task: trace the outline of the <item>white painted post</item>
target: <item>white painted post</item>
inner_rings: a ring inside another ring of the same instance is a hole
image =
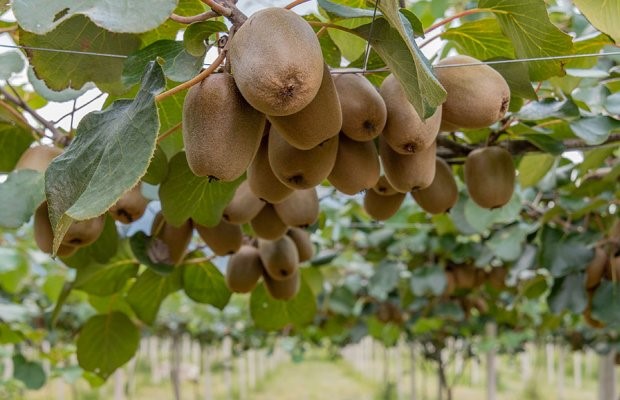
[[[411,342],[409,345],[410,371],[410,385],[411,393],[410,400],[417,400],[417,396],[416,373],[416,352],[415,343]]]
[[[555,373],[554,346],[551,342],[546,345],[546,355],[547,377],[547,382],[551,383],[555,382]]]
[[[124,390],[124,371],[122,368],[118,368],[114,374],[114,400],[123,400],[125,399]]]
[[[558,400],[565,400],[565,347],[560,345],[558,360],[558,385],[557,383],[558,391]]]
[[[582,353],[578,351],[573,354],[573,369],[574,385],[576,389],[581,389],[583,384],[582,369]]]
[[[489,350],[486,355],[487,381],[487,400],[496,400],[497,398],[496,354],[496,349],[495,344]],[[497,325],[492,322],[486,324],[486,334],[489,339],[495,341],[497,334]]]
[[[609,354],[600,356],[599,380],[599,395],[598,400],[613,400],[617,399],[617,392],[615,374],[615,351],[610,351]]]

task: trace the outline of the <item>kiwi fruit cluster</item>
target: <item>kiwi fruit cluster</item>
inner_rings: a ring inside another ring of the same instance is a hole
[[[506,288],[506,280],[509,271],[507,267],[493,267],[488,270],[469,264],[451,264],[446,267],[445,274],[446,284],[443,295],[448,298],[458,291],[469,291],[486,284],[492,287],[496,290],[500,291]]]

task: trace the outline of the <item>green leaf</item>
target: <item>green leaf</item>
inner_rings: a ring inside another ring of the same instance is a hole
[[[593,251],[583,242],[583,238],[577,234],[566,234],[561,230],[545,226],[541,234],[541,246],[540,261],[541,265],[549,270],[554,277],[560,277],[584,271],[589,262],[593,256]]]
[[[155,322],[161,304],[166,297],[182,288],[182,268],[177,268],[170,274],[164,277],[150,269],[145,270],[138,278],[129,291],[127,295],[127,301],[135,312],[137,317],[146,324],[151,325]]]
[[[183,288],[188,297],[199,303],[209,304],[221,310],[228,304],[232,293],[228,288],[223,275],[211,261],[205,261],[195,264],[185,264],[183,267]],[[194,256],[198,256],[202,253],[195,253]]]
[[[534,153],[523,156],[519,164],[518,173],[518,177],[519,183],[522,188],[530,187],[536,185],[548,172],[555,163],[555,157],[552,155],[543,153],[539,154]]]
[[[12,9],[19,24],[24,29],[39,34],[47,33],[63,22],[75,15],[85,15],[97,25],[109,31],[116,32],[127,32],[138,33],[147,31],[155,28],[164,22],[171,14],[175,8],[178,0],[80,0],[46,0],[44,6],[37,0],[13,0]]]
[[[620,92],[618,92],[606,97],[606,98],[604,102],[604,106],[607,111],[611,114],[620,115]]]
[[[152,237],[147,235],[143,232],[139,231],[130,238],[130,244],[132,252],[140,263],[141,264],[164,276],[172,273],[176,266],[170,264],[158,262],[152,259],[150,255],[150,250],[152,243]]]
[[[224,23],[219,21],[201,21],[199,22],[193,23],[188,26],[184,33],[183,40],[183,44],[188,53],[193,56],[198,57],[204,56],[207,50],[207,47],[204,42],[212,35],[219,32],[228,32],[228,29]]]
[[[120,100],[104,111],[91,113],[82,119],[77,129],[77,136],[68,149],[51,163],[46,172],[45,184],[51,222],[54,230],[54,249],[58,248],[60,241],[73,221],[93,218],[105,212],[127,191],[136,185],[139,180],[145,173],[150,160],[154,153],[159,123],[154,96],[163,89],[165,82],[161,68],[153,62],[145,74],[142,87],[134,101]]]
[[[410,24],[415,36],[420,37],[424,37],[425,32],[424,31],[423,23],[414,13],[409,10],[405,8],[401,8],[399,11],[406,19]]]
[[[161,40],[151,44],[128,57],[125,62],[122,77],[122,82],[126,87],[130,87],[140,82],[141,77],[151,61],[159,63],[166,77],[171,80],[177,82],[181,82],[189,80],[199,73],[203,64],[203,56],[196,56],[189,54],[184,47],[182,42],[171,40]]]
[[[603,281],[596,291],[592,301],[592,316],[596,319],[606,324],[611,328],[615,328],[620,327],[620,283],[609,281]]]
[[[363,56],[367,47],[367,41],[357,35],[337,29],[328,30],[329,35],[333,41],[338,46],[343,57],[350,61],[352,61]],[[351,29],[353,29],[370,23],[372,19],[367,17],[362,18],[352,18],[339,21],[335,24]]]
[[[420,296],[432,295],[437,296],[443,293],[446,285],[446,280],[444,271],[442,267],[435,265],[431,266],[427,266],[416,268],[412,271],[412,276],[410,282],[410,286],[412,291],[415,296]]]
[[[565,311],[569,311],[573,313],[578,314],[584,311],[587,305],[587,297],[584,282],[585,277],[583,273],[575,273],[556,279],[555,280],[547,301],[552,313],[559,314]]]
[[[73,283],[73,288],[81,290],[93,295],[106,296],[118,292],[124,288],[129,280],[137,275],[139,266],[130,251],[127,242],[123,242],[123,245],[117,254],[106,262],[102,263],[93,262],[77,267],[77,272],[76,277]],[[72,265],[71,259],[67,262]]]
[[[119,238],[115,222],[108,214],[105,218],[105,223],[104,228],[98,239],[95,242],[88,246],[80,248],[77,252],[68,259],[63,259],[63,261],[74,268],[78,268],[82,265],[93,262],[101,264],[107,263],[112,257],[116,255],[119,247]]]
[[[14,294],[18,292],[22,286],[22,283],[29,273],[29,265],[27,261],[16,249],[0,247],[0,288],[10,294]]]
[[[575,0],[575,4],[586,17],[594,27],[612,37],[616,43],[620,43],[620,28],[618,25],[618,21],[617,16],[620,15],[620,0],[606,0],[602,2],[599,0]]]
[[[85,51],[95,53],[112,54],[117,56],[112,57],[87,54],[68,54],[61,52],[32,50],[25,50],[37,77],[43,80],[50,89],[57,91],[67,88],[80,89],[88,82],[93,82],[99,86],[108,86],[112,88],[116,85],[120,85],[120,79],[123,67],[124,56],[132,53],[139,47],[139,40],[135,35],[109,32],[95,25],[84,16],[76,16],[64,22],[51,32],[41,36],[23,30],[19,31],[20,45],[31,47],[37,47],[70,51]]]
[[[147,45],[158,40],[167,39],[176,39],[179,31],[186,29],[187,25],[169,19],[156,28],[140,35],[143,45]],[[205,11],[205,4],[200,0],[179,0],[174,13],[181,16],[191,16],[200,14]]]
[[[374,338],[382,342],[386,346],[390,347],[396,345],[401,334],[401,330],[399,326],[393,323],[384,323],[379,320],[373,316],[367,320],[369,334]]]
[[[0,227],[7,228],[17,228],[29,221],[35,210],[45,199],[43,174],[37,171],[31,170],[19,170],[9,174],[6,181],[0,184],[0,223]]]
[[[490,65],[503,76],[509,86],[511,94],[511,106],[513,106],[517,98],[523,98],[531,100],[537,100],[538,97],[530,81],[527,66],[527,64],[521,63],[497,63],[499,64]],[[504,60],[503,58],[495,58],[490,61],[499,61]]]
[[[597,117],[584,118],[571,122],[570,126],[575,135],[581,138],[589,145],[596,145],[604,143],[612,132],[620,130],[620,121],[606,116],[595,116]]]
[[[253,321],[258,328],[266,330],[277,330],[282,328],[289,324],[293,324],[297,327],[305,325],[309,323],[313,320],[317,310],[316,300],[310,288],[304,279],[302,274],[299,292],[294,298],[288,301],[276,300],[269,295],[263,283],[260,283],[253,291],[250,298],[250,313]]]
[[[325,11],[331,17],[352,18],[369,17],[373,17],[374,13],[374,10],[359,8],[351,7],[339,4],[329,0],[318,0],[317,2],[319,7]],[[377,15],[381,15],[378,11]]]
[[[0,80],[8,80],[13,74],[17,74],[21,72],[25,67],[25,63],[22,57],[19,52],[13,51],[8,52],[0,53]]]
[[[12,357],[13,367],[13,378],[23,382],[27,389],[32,390],[37,390],[43,387],[46,381],[46,374],[41,364],[33,361],[28,361],[20,354],[19,354]]]
[[[399,276],[400,268],[398,263],[390,261],[382,261],[373,273],[369,281],[369,293],[371,296],[381,300],[387,299],[389,293],[396,288]]]
[[[161,183],[165,178],[168,171],[168,161],[166,155],[163,151],[158,145],[148,167],[146,174],[142,177],[142,181],[143,181],[152,185],[157,185]]]
[[[160,197],[162,205],[162,211],[166,220],[173,225],[178,226],[190,218],[200,225],[211,226],[217,225],[221,219],[225,207],[231,201],[235,191],[244,178],[242,177],[233,182],[212,181],[207,177],[198,177],[193,174],[187,163],[186,154],[182,152],[175,155],[169,162],[169,171],[160,188]]]
[[[409,101],[424,120],[433,115],[437,107],[445,101],[446,92],[434,75],[429,62],[417,46],[411,25],[399,11],[397,2],[379,2],[379,7],[385,18],[375,20],[371,38],[368,24],[356,30],[368,39],[375,50],[384,60],[392,72],[401,83]]]
[[[12,171],[21,155],[30,145],[34,140],[32,132],[17,124],[6,122],[0,122],[0,173],[4,173]]]
[[[451,28],[442,33],[441,37],[446,40],[451,41],[459,51],[460,54],[465,54],[480,60],[487,60],[497,58],[502,58],[511,59],[515,58],[514,49],[511,42],[503,33],[497,19],[493,18],[487,18],[463,23],[457,27]]]
[[[45,99],[49,101],[60,102],[64,102],[77,99],[89,90],[95,88],[95,85],[90,82],[85,84],[83,87],[78,90],[68,88],[60,91],[56,91],[49,88],[44,81],[38,78],[37,77],[32,66],[28,66],[27,73],[28,79],[36,93],[37,93]]]
[[[516,117],[522,121],[536,121],[547,118],[558,118],[562,119],[575,118],[580,118],[580,113],[578,107],[569,99],[558,101],[549,97],[539,102],[532,102],[522,108],[516,116]]]
[[[560,141],[555,139],[548,134],[536,133],[528,133],[521,136],[526,140],[533,144],[544,152],[551,153],[551,155],[558,155],[562,154],[565,150],[564,144]]]
[[[84,370],[93,372],[105,379],[110,376],[113,372],[131,359],[139,348],[140,332],[134,324],[125,314],[118,312],[113,312],[109,314],[92,316],[82,327],[77,342],[77,356],[79,364]]]
[[[503,31],[511,40],[518,58],[525,58],[548,57],[569,54],[573,52],[572,40],[570,36],[559,29],[550,22],[545,2],[541,0],[479,0],[479,7],[492,9]],[[528,63],[531,81],[541,81],[553,76],[564,76],[563,63],[560,59],[550,61],[540,61]]]
[[[526,226],[518,224],[494,232],[490,238],[484,244],[490,249],[491,249],[494,255],[505,261],[517,261],[523,252],[524,243],[529,232]]]
[[[474,228],[478,232],[482,232],[495,224],[504,223],[511,223],[518,219],[521,209],[521,199],[516,191],[509,203],[500,208],[491,210],[480,207],[469,197],[465,203],[464,214],[469,225]]]

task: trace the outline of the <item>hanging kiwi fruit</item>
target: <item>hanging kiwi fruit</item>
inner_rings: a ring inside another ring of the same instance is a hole
[[[250,224],[255,234],[260,238],[271,240],[275,240],[280,238],[286,233],[288,226],[281,220],[272,204],[266,204],[262,209],[250,222]]]
[[[464,171],[465,183],[471,199],[482,208],[493,209],[501,207],[508,203],[512,197],[514,191],[515,181],[515,170],[511,154],[503,148],[498,146],[490,146],[477,149],[468,154],[464,166]]]
[[[423,189],[412,191],[411,195],[420,207],[427,212],[433,214],[438,214],[446,212],[452,208],[456,203],[458,199],[458,188],[451,168],[442,158],[436,158],[436,162],[435,175],[431,185]]]
[[[338,148],[335,164],[327,179],[336,189],[345,194],[352,195],[371,188],[378,182],[381,168],[378,153],[373,140],[363,142],[354,140],[343,134],[340,134]]]
[[[315,223],[319,215],[319,201],[316,189],[313,188],[304,190],[295,190],[292,195],[282,202],[274,205],[274,209],[280,218],[287,226],[296,227],[306,227]]]
[[[285,280],[293,276],[298,268],[299,260],[299,254],[294,241],[288,236],[283,236],[276,240],[269,240],[259,239],[258,246],[260,257],[265,270],[270,277],[275,280]]]
[[[238,186],[232,199],[223,211],[223,219],[233,224],[244,224],[249,222],[261,211],[265,204],[265,202],[257,197],[250,189],[249,182],[245,181]]]
[[[289,278],[282,280],[273,279],[264,269],[263,276],[266,289],[271,297],[277,300],[290,300],[296,296],[300,288],[300,275],[299,270],[295,270]]]
[[[151,234],[154,238],[150,252],[154,254],[157,262],[164,262],[173,265],[179,264],[183,258],[191,240],[193,231],[193,226],[191,220],[186,221],[178,227],[172,225],[166,221],[160,212],[155,217],[151,229]]]
[[[418,152],[406,155],[398,153],[392,149],[384,138],[380,135],[379,142],[379,152],[385,175],[391,186],[395,188],[398,192],[405,193],[426,188],[431,185],[435,175],[436,165],[436,145],[434,141],[429,148],[417,151]]]
[[[269,203],[276,204],[285,200],[288,196],[292,194],[294,189],[282,183],[274,173],[269,161],[268,149],[269,141],[267,134],[262,139],[259,149],[247,172],[249,188],[256,197],[261,200]]]
[[[400,209],[405,197],[405,193],[397,193],[390,195],[382,195],[373,190],[369,190],[365,192],[364,197],[363,207],[367,214],[374,219],[380,221],[386,220],[393,216]]]
[[[41,145],[28,148],[20,157],[17,162],[14,169],[17,170],[22,170],[27,169],[41,172],[45,172],[50,163],[58,156],[63,153],[63,150],[57,147]]]
[[[217,256],[222,256],[232,254],[238,251],[242,244],[243,238],[243,234],[240,226],[228,222],[223,218],[215,227],[208,227],[197,224],[195,224],[196,230],[201,238]]]
[[[226,271],[226,284],[231,291],[237,293],[249,293],[254,289],[263,273],[263,267],[258,249],[252,246],[246,245],[242,245],[239,250],[229,258]]]
[[[287,235],[292,239],[295,244],[298,251],[299,261],[301,263],[310,260],[314,255],[314,247],[310,237],[310,233],[303,229],[295,227],[293,227],[287,231]]]
[[[141,182],[121,196],[121,198],[107,211],[113,219],[122,223],[127,224],[131,223],[141,218],[143,215],[149,202],[147,198],[142,195],[141,188]]]

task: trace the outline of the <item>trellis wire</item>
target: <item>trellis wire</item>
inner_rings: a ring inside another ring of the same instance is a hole
[[[466,64],[438,65],[433,66],[433,68],[452,68],[469,67],[483,65],[495,65],[519,63],[529,63],[545,61],[562,60],[585,58],[597,58],[609,56],[620,56],[620,51],[613,52],[578,54],[555,56],[540,57],[500,60],[488,61],[481,61],[476,63]],[[15,45],[0,44],[1,48],[21,49],[82,55],[119,58],[125,59],[129,56],[116,54],[90,52],[74,50],[57,49]],[[390,72],[390,68],[385,68],[369,70],[361,68],[338,68],[329,70],[333,74],[350,74],[354,73],[363,74],[368,74],[384,72]],[[204,64],[204,66],[208,66],[212,64]]]
[[[381,0],[376,0],[371,23],[369,30],[369,34],[365,51],[364,59],[363,70],[365,73],[367,71],[367,67],[369,60],[371,48],[371,40],[373,32],[374,25],[376,20],[378,5],[380,1]]]

